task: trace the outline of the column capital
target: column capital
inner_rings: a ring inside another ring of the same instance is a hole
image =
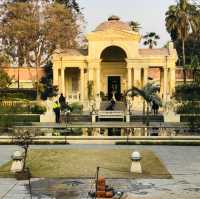
[[[101,63],[101,59],[89,59],[88,62],[88,67],[91,68],[96,69],[94,68],[99,68]]]
[[[96,64],[94,63],[98,64],[96,63],[101,63],[102,59],[89,59],[87,60],[89,64],[93,63]]]

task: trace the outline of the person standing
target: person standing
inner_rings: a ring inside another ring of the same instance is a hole
[[[62,92],[59,98],[59,102],[61,107],[62,112],[64,110],[65,106],[65,100],[66,100]]]
[[[153,101],[153,103],[152,107],[154,115],[157,115],[158,114],[159,106],[156,102]]]
[[[57,100],[53,105],[53,110],[55,114],[56,118],[55,117],[56,120],[55,121],[56,123],[60,123],[60,105]]]

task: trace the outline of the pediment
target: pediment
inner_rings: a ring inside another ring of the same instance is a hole
[[[131,31],[127,31],[121,30],[123,31],[115,30],[108,30],[104,31],[100,31],[88,33],[86,36],[89,41],[94,41],[111,40],[128,40],[139,41],[141,37],[139,33]]]

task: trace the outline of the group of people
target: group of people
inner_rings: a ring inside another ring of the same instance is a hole
[[[55,121],[56,123],[60,123],[60,117],[61,111],[64,112],[64,113],[66,117],[66,122],[69,123],[70,121],[70,113],[72,110],[72,109],[69,105],[62,93],[61,94],[58,101],[55,101],[54,105],[53,103],[53,110],[55,114]]]

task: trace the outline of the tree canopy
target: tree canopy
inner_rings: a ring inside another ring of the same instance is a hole
[[[180,60],[181,58],[181,63],[184,69],[183,71],[184,73],[184,83],[186,83],[186,71],[187,67],[186,62],[186,55],[185,44],[188,38],[191,33],[198,35],[200,30],[200,12],[198,6],[189,2],[188,0],[179,0],[176,5],[171,5],[166,13],[166,28],[169,33],[170,34],[173,41],[181,41],[181,53],[180,55],[180,51],[178,51],[179,55]]]
[[[10,86],[12,82],[12,78],[10,78],[8,74],[4,71],[4,69],[0,67],[0,88],[8,88]]]
[[[138,32],[139,32],[140,28],[141,30],[141,25],[137,22],[135,21],[131,21],[130,20],[129,25],[133,31]]]
[[[155,46],[157,46],[157,40],[161,39],[160,38],[159,35],[158,35],[154,32],[150,32],[143,36],[143,39],[145,39],[144,44],[145,45],[150,47],[148,48],[152,48],[151,49]]]
[[[41,66],[46,63],[49,58],[55,50],[57,46],[64,48],[72,47],[76,45],[76,38],[79,33],[79,27],[77,23],[77,19],[75,15],[63,5],[57,3],[51,4],[46,5],[43,9],[38,8],[37,5],[30,3],[12,3],[5,5],[1,12],[2,19],[0,23],[0,37],[2,40],[2,47],[5,52],[10,56],[17,65],[21,66],[25,65],[32,66]]]

